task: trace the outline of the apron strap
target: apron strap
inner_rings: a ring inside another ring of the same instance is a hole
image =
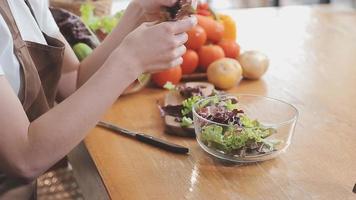
[[[41,82],[39,76],[32,59],[30,54],[27,48],[26,43],[23,39],[21,35],[15,20],[13,16],[9,5],[7,0],[0,0],[0,13],[4,19],[12,35],[14,47],[14,53],[18,59],[20,65],[22,70],[22,84],[21,82],[22,87],[20,93],[20,99],[22,103],[25,110],[29,108],[35,100],[40,90],[41,86]],[[32,81],[37,80],[39,81]]]
[[[7,1],[8,0],[0,0],[0,13],[8,26],[9,29],[12,35],[13,41],[15,48],[15,51],[17,51],[16,49],[19,49],[25,46],[25,42],[23,40],[14,18],[12,15],[11,10]]]

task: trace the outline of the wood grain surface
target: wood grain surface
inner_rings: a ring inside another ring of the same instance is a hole
[[[243,10],[228,10],[224,12],[231,15],[238,21],[239,34],[238,40],[244,50],[254,49],[262,51],[269,56],[271,63],[268,73],[259,81],[243,81],[230,92],[246,93],[264,95],[290,102],[298,108],[300,115],[292,143],[288,151],[275,159],[265,162],[247,165],[237,165],[220,161],[203,152],[194,139],[175,137],[164,133],[164,124],[155,103],[164,97],[166,91],[150,88],[136,94],[121,97],[106,115],[105,119],[128,129],[147,133],[189,147],[190,155],[177,155],[163,151],[100,128],[95,128],[86,139],[85,143],[91,156],[95,163],[109,194],[112,199],[168,199],[172,200],[181,199],[203,200],[208,199],[275,199],[356,199],[356,195],[352,192],[356,178],[356,12],[338,10],[328,7],[287,7],[278,9],[270,8]]]

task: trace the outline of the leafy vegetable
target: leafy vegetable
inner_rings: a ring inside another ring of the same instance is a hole
[[[198,96],[194,96],[192,97],[187,99],[182,102],[183,107],[182,112],[181,110],[183,116],[186,116],[192,113],[192,111],[194,104],[198,102],[202,97]]]
[[[151,75],[149,74],[141,74],[138,78],[138,80],[140,84],[143,84],[150,79]]]
[[[94,15],[94,11],[95,7],[88,3],[84,3],[86,4],[82,4],[80,10],[81,14],[81,18],[83,21],[91,30],[95,32],[99,30],[103,31],[102,32],[107,34],[111,32],[115,28],[118,23],[124,12],[123,10],[117,13],[113,16],[109,16],[99,17]]]
[[[188,127],[192,125],[193,125],[193,120],[191,118],[187,117],[183,117],[182,119],[181,126],[184,127]]]
[[[226,104],[226,108],[230,111],[235,110],[233,109],[238,109],[237,103],[233,103],[231,99],[229,99],[225,102]]]
[[[197,112],[200,116],[212,121],[224,124],[227,126],[212,124],[208,124],[202,125],[200,138],[203,143],[209,147],[223,152],[223,153],[243,156],[251,154],[261,154],[270,152],[275,150],[275,147],[281,142],[278,140],[266,139],[277,131],[275,129],[264,127],[259,121],[251,119],[241,110],[238,109],[238,102],[234,99],[222,99],[217,97],[202,102]]]
[[[175,90],[176,88],[176,86],[171,82],[170,81],[166,82],[166,84],[162,87],[164,88],[171,91],[171,90]]]

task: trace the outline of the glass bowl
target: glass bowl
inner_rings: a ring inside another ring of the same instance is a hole
[[[218,158],[230,161],[243,163],[250,162],[255,162],[267,160],[275,157],[286,150],[291,143],[298,116],[298,110],[292,105],[283,101],[272,98],[262,96],[243,94],[231,94],[205,98],[199,101],[193,106],[193,114],[194,124],[197,141],[202,148],[208,153]],[[234,101],[234,99],[238,101],[237,106],[237,110],[241,110],[244,112],[240,114],[237,125],[232,123],[219,123],[209,117],[205,112],[212,109],[212,105],[219,105]]]

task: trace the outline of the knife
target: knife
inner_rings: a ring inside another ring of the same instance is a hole
[[[98,122],[97,126],[108,129],[109,130],[114,131],[118,133],[124,134],[131,137],[136,139],[137,140],[145,143],[165,150],[168,151],[179,154],[187,154],[189,151],[189,149],[183,146],[168,142],[152,136],[143,133],[139,133],[133,132],[117,126],[113,124],[108,122],[101,121],[99,122]]]

